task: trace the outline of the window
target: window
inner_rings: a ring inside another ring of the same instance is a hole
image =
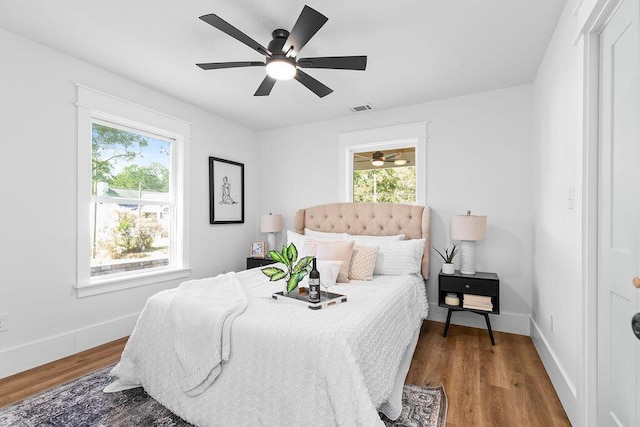
[[[92,159],[91,243],[90,277],[96,277],[166,266],[173,264],[172,249],[176,246],[173,219],[175,215],[170,214],[159,220],[158,215],[161,211],[175,212],[175,189],[171,189],[171,150],[176,141],[159,135],[147,135],[142,131],[95,119],[92,122]]]
[[[409,147],[383,151],[354,152],[353,159],[353,202],[387,202],[412,204],[416,202],[416,181],[415,148]]]
[[[78,280],[76,287],[81,297],[188,276],[187,237],[184,204],[186,197],[185,176],[185,139],[189,136],[190,126],[182,121],[128,102],[79,86],[78,95]]]
[[[347,202],[383,202],[417,204],[424,205],[426,201],[425,187],[426,175],[426,122],[340,134],[340,200]]]

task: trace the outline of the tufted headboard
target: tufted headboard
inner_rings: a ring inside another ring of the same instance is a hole
[[[304,228],[325,232],[348,233],[354,235],[390,235],[405,234],[407,239],[425,239],[425,248],[423,256],[421,272],[424,279],[428,279],[429,271],[430,236],[430,208],[421,206],[391,203],[336,203],[307,208],[298,210],[295,215],[294,226],[297,233],[304,234]]]

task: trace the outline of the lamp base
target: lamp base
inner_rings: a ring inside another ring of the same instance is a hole
[[[461,274],[472,275],[476,273],[475,266],[475,241],[460,241],[460,253],[461,257],[460,272]]]
[[[276,234],[272,232],[268,233],[267,234],[267,246],[266,255],[268,255],[270,250],[278,250],[276,247]]]

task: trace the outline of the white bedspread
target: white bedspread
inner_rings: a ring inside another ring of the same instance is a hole
[[[348,302],[318,311],[274,301],[270,293],[281,290],[281,285],[270,283],[257,268],[236,274],[249,299],[246,311],[235,319],[231,332],[232,354],[214,383],[197,396],[189,396],[180,389],[180,363],[173,348],[176,331],[168,314],[177,290],[162,291],[149,299],[125,348],[121,361],[111,372],[124,384],[140,383],[150,395],[178,415],[191,423],[202,426],[303,426],[357,426],[383,425],[376,410],[383,408],[397,414],[400,409],[389,400],[395,390],[397,396],[398,370],[402,371],[401,387],[411,355],[417,331],[427,314],[426,292],[422,279],[416,276],[375,277],[373,281],[339,285],[330,290],[348,295]]]

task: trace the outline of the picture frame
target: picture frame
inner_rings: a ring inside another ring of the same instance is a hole
[[[225,224],[244,223],[244,164],[233,161],[215,157],[209,157],[209,182],[210,204],[210,224]]]
[[[266,258],[266,243],[263,241],[256,241],[251,243],[250,248],[250,257],[253,258]]]

